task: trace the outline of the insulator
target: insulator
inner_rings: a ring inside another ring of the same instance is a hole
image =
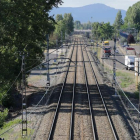
[[[24,106],[26,106],[26,103],[21,104]]]
[[[50,82],[48,81],[47,80],[46,86],[49,87],[50,86]]]

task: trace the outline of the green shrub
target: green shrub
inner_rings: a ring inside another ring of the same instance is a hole
[[[5,122],[2,128],[3,129],[8,128],[16,124],[18,124],[22,122],[22,120],[20,119],[17,119],[10,121],[6,123]]]
[[[6,118],[7,118],[8,114],[8,111],[10,110],[6,109],[5,108],[4,112],[1,112],[0,110],[0,127],[2,127],[4,123]]]
[[[135,91],[134,93],[136,98],[139,98],[139,91]]]
[[[8,94],[5,96],[4,97],[2,100],[2,105],[7,108],[9,108],[14,105],[14,102],[12,97],[11,94]]]

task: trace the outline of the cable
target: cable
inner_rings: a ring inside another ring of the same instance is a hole
[[[21,124],[21,122],[13,126],[1,134],[0,135],[1,136],[6,133],[13,128],[20,124]],[[37,107],[43,99],[47,93],[47,89],[46,91],[42,97],[39,101],[35,106],[36,109]],[[32,112],[31,113],[30,111],[28,115],[32,114]],[[53,80],[54,82],[55,77]],[[60,77],[59,76],[59,78],[60,78]],[[50,88],[50,87],[49,86],[49,88]],[[21,114],[21,111],[20,112]]]
[[[115,58],[116,61],[121,64],[125,66],[126,67],[128,66],[118,60],[116,59]],[[115,59],[108,58],[100,58],[102,59],[113,60]],[[139,75],[140,73],[138,71],[134,70],[134,72],[138,73]]]
[[[38,65],[31,69],[26,72],[27,73],[28,73],[35,68],[41,65],[43,65],[43,64],[48,62],[49,61],[45,62],[44,62]],[[56,49],[50,53],[49,54],[49,55],[61,48],[64,46],[59,47],[58,49]],[[48,61],[56,59],[55,57],[54,59],[51,59]],[[26,67],[26,69],[27,69],[27,68]]]
[[[3,97],[7,96],[6,95],[10,90],[17,80],[20,75],[22,71],[20,71],[20,72],[16,78],[13,83],[7,91],[5,95],[3,93],[1,100],[0,101],[2,101]]]
[[[27,71],[26,73],[28,73],[39,66],[45,64],[47,62],[42,62],[44,63],[41,63],[38,65]]]
[[[116,78],[115,76],[115,78],[116,82],[123,93],[126,98],[129,102],[134,108],[139,114],[140,112],[139,111],[133,104],[130,100],[122,89]]]
[[[20,124],[21,124],[21,122],[13,126],[1,134],[0,135],[1,136],[6,133],[13,128]],[[43,99],[47,93],[47,89],[46,91],[40,100],[35,107],[36,110],[37,107]],[[32,114],[32,113],[31,111],[28,115]],[[54,77],[53,82],[55,79]],[[58,80],[60,78],[59,76]],[[46,104],[48,101],[47,99],[47,101]],[[45,61],[45,63],[46,63],[46,62]],[[42,62],[42,64],[43,64],[43,63]],[[20,73],[21,73],[21,72],[20,71]],[[19,76],[19,75],[18,74],[18,76]],[[50,87],[49,86],[49,88],[50,88]]]
[[[37,60],[34,64],[26,68],[25,70],[27,69],[31,70],[28,68],[30,68],[37,63]],[[39,63],[39,65],[40,65],[40,64]],[[35,67],[36,67],[36,66],[35,65]],[[34,68],[34,67],[33,66],[33,68]]]

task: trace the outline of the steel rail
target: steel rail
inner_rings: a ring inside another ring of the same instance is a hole
[[[81,45],[82,58],[83,60],[84,69],[84,73],[85,77],[84,75],[85,79],[87,92],[88,102],[90,113],[91,117],[92,131],[94,140],[97,140],[98,139],[96,125],[95,127],[95,122],[92,108],[92,103],[91,103],[89,90],[88,81],[86,68],[84,58],[82,47]]]
[[[112,132],[115,139],[115,140],[119,140],[117,133],[114,126],[111,118],[107,108],[106,104],[102,95],[102,92],[101,92],[97,78],[92,65],[88,54],[86,48],[85,50],[89,60],[90,64],[94,79],[95,79],[96,85],[98,89],[102,102],[105,109],[105,111],[107,115],[108,120],[111,127]],[[93,56],[92,58],[94,59]]]
[[[70,131],[69,140],[73,140],[74,124],[74,114],[75,100],[75,90],[76,82],[77,68],[77,54],[78,50],[78,46],[76,43],[77,49],[76,50],[76,54],[75,67],[75,71],[74,78],[73,89],[72,102],[71,116],[70,129]]]
[[[58,112],[60,107],[61,99],[63,92],[66,82],[67,78],[70,65],[71,61],[69,61],[69,63],[67,71],[65,77],[65,79],[62,86],[58,101],[55,113],[51,127],[48,138],[48,140],[51,140],[53,136],[54,128],[55,130],[56,121],[58,117]],[[70,58],[71,60],[73,53],[74,49],[74,45],[72,51]]]

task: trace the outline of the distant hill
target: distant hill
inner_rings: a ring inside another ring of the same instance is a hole
[[[90,4],[92,5],[88,5],[83,7],[74,7],[76,8],[66,7],[54,8],[52,9],[54,10],[50,11],[50,15],[54,15],[68,13],[72,13],[73,16],[75,21],[78,20],[82,22],[80,23],[85,23],[89,21],[96,22],[111,22],[109,23],[113,24],[117,13],[119,9],[117,9],[107,6],[103,4]],[[126,11],[125,10],[122,10],[121,9],[123,20],[126,14]],[[92,21],[91,19],[92,16]]]

